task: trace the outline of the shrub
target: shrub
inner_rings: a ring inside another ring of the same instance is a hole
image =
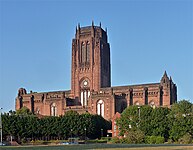
[[[109,140],[111,140],[111,137],[103,137],[100,139],[108,141]]]
[[[91,140],[86,140],[86,143],[97,143],[98,139],[92,139],[94,140],[89,139]]]
[[[117,137],[115,137],[111,139],[111,143],[120,143],[121,142],[119,138]]]
[[[165,140],[164,137],[158,136],[146,136],[145,139],[145,143],[148,144],[160,144],[164,143]]]
[[[87,140],[86,143],[107,143],[107,140],[102,139],[98,140],[100,139],[96,139],[92,140]]]
[[[122,138],[120,139],[120,143],[127,143],[127,144],[131,143],[130,139],[123,137],[125,138]]]
[[[22,138],[21,141],[22,145],[23,144],[27,142],[26,138]]]
[[[144,141],[144,137],[145,137],[144,133],[140,130],[136,130],[134,131],[129,131],[126,136],[126,137],[123,141],[128,144],[137,144],[145,142]]]
[[[171,144],[175,142],[171,139],[168,139],[168,144]]]
[[[106,142],[111,141],[111,137],[102,137],[101,139],[106,141],[108,141]]]
[[[150,136],[149,141],[148,143],[151,144],[155,144],[156,142],[156,136]]]
[[[186,135],[182,135],[184,136],[177,141],[181,144],[188,144],[192,143],[192,139],[193,140],[191,135],[188,133],[184,134]]]
[[[144,140],[146,144],[149,144],[150,142],[149,143],[150,139],[151,136],[145,136],[145,139]]]
[[[101,140],[103,139],[99,140],[98,139],[97,143],[107,143],[107,140]]]
[[[41,145],[45,142],[42,140],[34,140],[36,141],[32,140],[31,143],[31,144],[36,145]]]
[[[164,137],[158,136],[156,138],[156,144],[161,144],[165,142],[165,141]]]

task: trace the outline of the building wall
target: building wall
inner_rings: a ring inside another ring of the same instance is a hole
[[[96,114],[101,115],[106,119],[109,120],[114,116],[115,112],[115,98],[113,94],[104,92],[105,91],[100,91],[99,93],[97,92],[92,94],[90,99],[91,111],[89,111],[93,114]],[[98,106],[98,102],[100,102],[101,100],[104,104],[104,113],[100,113],[99,112],[99,107],[96,106]],[[101,114],[105,114],[103,115]]]
[[[166,71],[158,83],[146,84],[132,85],[111,87],[111,80],[110,57],[110,46],[107,40],[107,32],[102,29],[101,26],[96,26],[95,27],[93,23],[92,26],[84,27],[77,26],[75,37],[72,41],[72,45],[71,86],[71,90],[67,91],[46,92],[40,93],[32,92],[28,93],[24,88],[20,88],[17,95],[16,100],[16,104],[15,108],[17,110],[25,106],[30,109],[34,113],[48,116],[53,115],[57,116],[65,114],[66,111],[73,110],[77,111],[80,113],[88,112],[92,114],[97,114],[102,115],[105,119],[110,120],[112,119],[116,112],[120,113],[127,107],[134,105],[142,105],[163,106],[168,107],[177,100],[177,88],[172,79],[168,77]]]
[[[56,109],[56,111],[54,115],[55,116],[63,115],[64,113],[64,109],[66,106],[65,92],[59,91],[61,92],[56,92],[38,93],[34,93],[32,92],[28,94],[27,93],[23,94],[16,98],[16,110],[20,109],[20,106],[22,102],[22,107],[26,107],[30,109],[34,114],[39,114],[47,116],[53,116],[51,109],[53,105]],[[19,100],[22,99],[22,101]]]
[[[121,114],[117,112],[116,113],[113,117],[112,120],[112,131],[111,129],[112,133],[112,137],[119,137],[119,133],[120,133],[119,127],[116,122],[116,120],[120,118],[121,116]]]

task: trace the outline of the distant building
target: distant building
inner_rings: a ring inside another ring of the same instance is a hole
[[[108,133],[112,133],[112,137],[120,137],[119,133],[120,134],[119,126],[117,124],[116,120],[120,118],[121,116],[122,115],[118,112],[115,112],[117,113],[113,116],[112,121],[112,128],[111,132]]]
[[[172,81],[171,77],[169,78],[165,72],[160,82],[156,83],[135,85],[119,86],[111,87],[111,75],[110,52],[110,47],[108,40],[107,31],[103,30],[101,26],[95,26],[92,22],[91,26],[84,27],[80,27],[80,25],[76,28],[76,32],[75,37],[72,41],[72,53],[71,76],[71,90],[65,91],[42,92],[40,93],[32,92],[28,93],[24,88],[20,88],[18,92],[18,96],[16,98],[16,104],[15,106],[17,110],[25,106],[30,109],[33,113],[42,115],[51,116],[57,116],[65,114],[66,111],[72,110],[76,111],[80,113],[88,112],[92,114],[97,114],[102,116],[108,120],[112,119],[116,112],[120,113],[127,107],[131,105],[145,105],[160,106],[169,107],[173,103],[177,101],[177,89],[176,85]]]

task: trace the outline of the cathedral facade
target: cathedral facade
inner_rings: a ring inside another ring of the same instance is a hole
[[[173,83],[172,79],[168,77],[166,71],[160,81],[156,83],[135,85],[119,86],[111,87],[111,76],[110,45],[108,41],[107,31],[103,30],[101,26],[95,26],[93,22],[91,26],[84,27],[80,27],[80,24],[76,29],[76,33],[74,38],[72,41],[72,52],[71,75],[71,90],[65,91],[41,92],[43,93],[32,92],[32,91],[28,93],[23,87],[18,90],[18,94],[16,98],[16,104],[15,106],[17,110],[25,106],[31,110],[35,114],[46,116],[55,116],[64,115],[66,111],[73,110],[82,113],[88,112],[92,114],[97,114],[102,116],[108,120],[112,119],[116,112],[120,113],[127,107],[131,105],[145,105],[170,107],[171,104],[177,101],[177,86]]]

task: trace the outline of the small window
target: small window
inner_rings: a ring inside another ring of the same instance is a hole
[[[52,103],[51,108],[51,116],[57,116],[57,108],[55,103]]]

